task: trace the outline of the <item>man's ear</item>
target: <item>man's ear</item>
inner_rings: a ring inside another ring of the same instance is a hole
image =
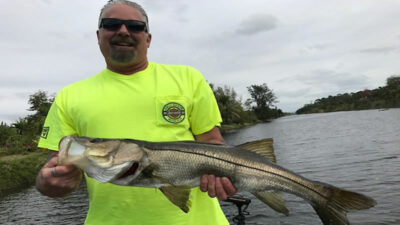
[[[98,41],[99,41],[99,30],[97,30],[96,33]]]
[[[147,41],[146,39],[147,44],[147,48],[151,47],[150,46],[151,41],[152,37],[151,33],[148,33],[147,36]]]

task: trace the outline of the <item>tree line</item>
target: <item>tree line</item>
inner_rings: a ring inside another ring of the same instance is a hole
[[[54,100],[54,96],[48,96],[47,92],[42,91],[38,91],[30,96],[28,102],[30,106],[28,110],[34,113],[23,118],[20,118],[15,122],[9,125],[3,122],[0,123],[0,155],[8,155],[21,153],[25,153],[37,150],[37,145],[42,128],[48,111],[51,105]]]
[[[349,93],[339,94],[335,96],[329,96],[325,98],[321,98],[314,101],[313,103],[304,105],[304,106],[296,111],[296,114],[315,113],[331,112],[340,111],[362,110],[371,109],[392,108],[396,108],[400,107],[400,76],[394,75],[387,78],[385,86],[381,87],[371,90],[367,89],[353,93]]]
[[[216,87],[212,84],[210,84],[215,96],[223,120],[223,124],[237,124],[254,123],[259,121],[266,122],[272,119],[283,116],[283,112],[275,106],[277,99],[272,90],[264,82],[262,85],[252,85],[246,88],[250,94],[250,98],[243,102],[234,89],[228,86],[220,87]]]
[[[241,99],[237,94],[234,89],[227,86],[221,87],[216,87],[212,84],[210,84],[216,98],[221,114],[223,121],[223,125],[232,124],[240,124],[255,123],[261,121],[267,121],[279,117],[283,115],[282,111],[273,105],[278,101],[272,90],[265,84],[259,85],[252,85],[247,88],[251,97],[244,102]],[[28,104],[31,107],[27,110],[33,113],[18,120],[10,125],[0,121],[0,156],[5,155],[18,154],[25,153],[37,150],[37,145],[46,116],[54,99],[54,95],[48,95],[47,92],[40,90],[29,96]]]

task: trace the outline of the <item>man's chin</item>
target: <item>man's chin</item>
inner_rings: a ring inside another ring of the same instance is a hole
[[[111,61],[115,64],[124,65],[128,65],[133,63],[135,58],[135,55],[129,54],[131,55],[123,54],[118,54],[120,55],[115,55],[110,57]]]

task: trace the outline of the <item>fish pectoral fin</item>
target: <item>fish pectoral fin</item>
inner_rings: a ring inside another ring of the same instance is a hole
[[[263,139],[255,141],[249,142],[235,146],[245,150],[251,151],[258,154],[268,158],[271,161],[275,163],[276,163],[276,157],[274,153],[273,143],[273,139],[271,138],[265,138],[267,139]]]
[[[160,175],[157,174],[158,166],[152,163],[153,164],[148,165],[145,169],[143,169],[141,173],[142,173],[143,176],[149,178],[153,178],[158,179],[161,183],[166,184],[172,185],[168,180],[164,178]]]
[[[188,213],[191,205],[191,203],[189,199],[191,188],[190,186],[165,186],[160,188],[160,190],[166,197],[169,200],[175,205],[179,207],[183,212]]]
[[[284,200],[284,199],[281,193],[274,191],[265,191],[261,192],[253,193],[253,195],[266,204],[274,210],[287,216],[289,215],[289,211],[286,206]]]
[[[153,178],[158,180],[163,184],[167,184],[173,186],[174,186],[170,181],[164,178],[163,177],[163,176],[158,174],[157,172],[158,168],[155,164],[151,164],[145,168],[142,172],[142,175],[149,178]]]

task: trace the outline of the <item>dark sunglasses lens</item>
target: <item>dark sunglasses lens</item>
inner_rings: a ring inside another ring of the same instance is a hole
[[[122,23],[122,21],[114,20],[103,20],[102,23],[102,27],[105,29],[110,30],[114,30],[114,31],[119,29],[121,27]]]
[[[132,32],[140,32],[145,31],[145,29],[146,27],[144,23],[132,22],[128,22],[124,25],[126,25],[128,30]]]

